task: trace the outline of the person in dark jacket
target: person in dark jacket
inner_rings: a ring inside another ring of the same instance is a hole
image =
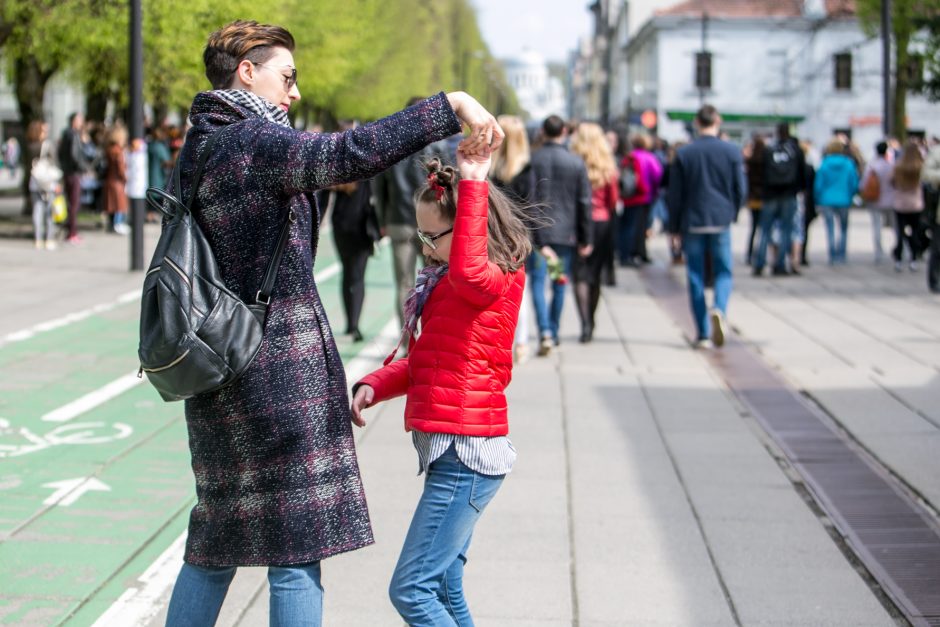
[[[765,151],[763,187],[764,191],[761,211],[760,242],[756,257],[752,261],[754,276],[761,276],[766,262],[767,250],[770,243],[775,225],[779,225],[780,241],[773,267],[773,275],[784,276],[791,274],[786,264],[787,256],[791,250],[791,242],[794,220],[798,206],[797,195],[805,189],[805,158],[797,140],[790,135],[789,126],[785,121],[777,125],[777,139]]]
[[[471,129],[461,149],[479,156],[498,146],[503,137],[494,117],[466,93],[439,94],[387,118],[341,133],[307,133],[291,127],[288,108],[300,98],[293,56],[294,38],[281,27],[237,20],[211,35],[204,53],[206,73],[214,90],[197,94],[190,109],[191,127],[179,157],[182,198],[194,192],[193,216],[211,246],[225,286],[244,301],[252,304],[286,218],[290,233],[275,282],[259,352],[242,376],[227,386],[184,401],[197,500],[190,516],[183,566],[173,591],[166,620],[169,626],[214,624],[237,566],[268,566],[271,625],[321,625],[320,559],[372,544],[373,538],[354,447],[345,374],[312,274],[320,225],[311,194],[319,188],[369,178],[423,147],[460,131],[462,119]],[[201,184],[192,191],[194,167],[211,136],[218,140],[208,156]]]
[[[378,222],[373,205],[370,180],[333,186],[327,193],[317,192],[321,207],[328,208],[331,216],[332,233],[342,268],[341,295],[347,323],[345,333],[351,336],[354,343],[364,340],[359,325],[365,294],[365,274],[369,257],[373,254],[376,240],[380,239]]]
[[[754,242],[757,233],[760,220],[760,213],[763,201],[763,185],[766,150],[766,145],[763,138],[759,135],[755,135],[751,144],[745,163],[748,187],[748,194],[747,203],[751,216],[751,223],[748,241],[746,261],[749,265],[752,263]]]
[[[591,215],[592,191],[585,164],[581,158],[569,152],[565,145],[567,130],[564,120],[554,114],[545,120],[542,127],[545,143],[532,157],[532,168],[536,181],[536,201],[544,218],[543,223],[532,232],[535,248],[527,264],[527,272],[530,278],[540,336],[539,355],[546,356],[559,341],[559,327],[567,282],[560,277],[552,282],[552,297],[550,308],[545,296],[545,280],[549,273],[549,264],[561,264],[565,277],[571,275],[574,255],[589,256],[593,248]]]
[[[80,239],[77,232],[77,217],[81,200],[81,177],[90,167],[82,149],[82,130],[84,123],[83,114],[75,112],[69,116],[69,127],[64,130],[59,144],[58,153],[59,166],[63,172],[65,193],[68,209],[67,226],[68,232],[66,242],[73,244],[79,243]]]
[[[698,138],[678,151],[671,167],[668,192],[669,228],[675,246],[680,239],[687,261],[688,285],[692,310],[697,329],[696,348],[720,346],[725,342],[727,308],[733,286],[730,226],[744,200],[745,184],[742,152],[735,146],[718,138],[721,121],[718,111],[712,105],[705,105],[696,113],[696,125],[699,131]],[[709,316],[705,296],[705,258],[708,251],[711,255],[714,278],[714,305]]]
[[[372,187],[381,230],[391,239],[394,278],[396,285],[396,309],[401,327],[405,324],[403,305],[409,292],[414,286],[418,261],[421,257],[421,247],[418,239],[413,197],[416,191],[426,183],[425,163],[434,158],[442,158],[444,150],[448,148],[447,140],[442,140],[397,163],[374,179]],[[407,106],[413,106],[424,99],[415,97],[409,100]]]

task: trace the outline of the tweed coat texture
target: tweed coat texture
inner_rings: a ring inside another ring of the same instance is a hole
[[[198,566],[254,566],[303,564],[371,544],[373,538],[352,436],[345,374],[312,273],[317,246],[319,218],[312,191],[330,185],[369,178],[430,143],[460,131],[459,121],[442,93],[394,115],[341,134],[312,134],[278,125],[206,91],[195,96],[190,115],[193,124],[180,157],[183,194],[187,194],[196,158],[211,132],[224,129],[207,163],[194,206],[194,217],[211,244],[226,286],[247,302],[253,302],[285,216],[290,211],[295,219],[275,284],[259,354],[242,377],[222,389],[187,399],[185,409],[197,498],[191,516],[184,560]]]

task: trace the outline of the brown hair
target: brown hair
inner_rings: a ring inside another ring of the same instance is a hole
[[[921,172],[924,162],[924,160],[919,148],[914,141],[909,140],[904,146],[899,159],[893,171],[893,185],[898,189],[902,191],[915,191],[920,184],[921,178]]]
[[[43,132],[47,130],[45,121],[40,120],[33,120],[28,125],[26,133],[26,140],[30,143],[37,143],[43,141]]]
[[[287,30],[279,26],[263,24],[252,21],[237,20],[210,34],[203,56],[206,75],[214,89],[225,89],[231,86],[239,63],[245,59],[257,64],[267,62],[273,55],[272,47],[282,47],[292,52],[295,47],[294,38]]]
[[[488,195],[488,258],[505,272],[514,272],[523,266],[531,250],[529,235],[521,214],[522,210],[494,185],[490,185]],[[427,185],[419,189],[415,196],[415,202],[435,204],[444,220],[451,224],[455,223],[457,208],[457,184],[460,176],[454,167],[442,165],[439,160],[433,159],[425,165],[429,175],[429,180],[433,180],[445,190],[438,201],[436,190]]]

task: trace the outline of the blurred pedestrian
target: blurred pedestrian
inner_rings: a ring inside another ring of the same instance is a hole
[[[420,252],[413,203],[414,194],[425,181],[424,164],[436,157],[444,157],[435,149],[442,144],[426,147],[382,172],[373,181],[373,191],[381,229],[391,240],[393,269],[396,288],[396,309],[400,324],[404,327],[405,319],[403,306],[408,293],[413,289]],[[424,100],[415,96],[408,101],[407,106],[412,106]]]
[[[327,201],[323,206],[329,208],[333,237],[342,268],[341,283],[341,297],[346,320],[345,334],[350,336],[355,343],[364,340],[359,324],[365,296],[365,275],[369,258],[374,252],[376,243],[380,238],[378,219],[372,201],[371,183],[366,180],[337,185],[326,191]]]
[[[670,214],[669,231],[676,247],[680,241],[686,257],[689,295],[697,332],[694,346],[699,349],[723,345],[727,334],[726,318],[733,282],[730,226],[744,200],[746,183],[742,153],[737,147],[718,138],[722,117],[713,105],[704,105],[696,114],[695,123],[698,129],[698,137],[677,152],[670,174],[668,196]],[[710,251],[714,276],[714,304],[709,312],[705,295],[705,253]]]
[[[912,272],[917,270],[917,262],[920,256],[920,245],[917,239],[921,213],[924,208],[924,200],[921,178],[924,161],[921,151],[915,142],[908,140],[904,145],[899,158],[892,171],[893,199],[896,222],[896,244],[893,251],[896,272],[902,271],[903,249],[905,242],[910,254],[909,268]]]
[[[928,152],[922,174],[922,179],[928,187],[925,197],[925,212],[928,216],[927,222],[930,227],[930,236],[927,275],[928,287],[932,293],[940,293],[940,212],[938,212],[938,202],[940,202],[940,141],[934,136],[933,143]]]
[[[636,134],[630,138],[631,150],[626,160],[621,164],[621,168],[634,167],[638,168],[640,177],[634,190],[621,190],[624,210],[625,223],[620,232],[619,244],[621,265],[636,266],[651,262],[647,251],[646,242],[651,208],[658,195],[663,172],[663,167],[659,160],[650,150],[652,146],[649,137],[643,134]]]
[[[894,166],[888,159],[888,143],[883,140],[876,145],[876,157],[866,165],[860,181],[860,189],[863,199],[868,206],[871,220],[873,247],[874,251],[874,264],[880,264],[885,256],[882,241],[882,232],[886,212],[893,212],[894,206],[894,191],[892,179]]]
[[[575,253],[586,258],[593,249],[591,222],[591,187],[584,162],[565,147],[569,135],[564,120],[553,114],[545,119],[542,126],[545,143],[532,157],[532,167],[537,184],[536,201],[543,218],[539,226],[533,230],[533,237],[537,250],[530,255],[527,266],[539,330],[539,356],[545,356],[560,343],[559,329],[567,285],[567,277],[571,276]],[[546,301],[545,282],[549,275],[549,264],[555,269],[551,281],[551,302]]]
[[[409,321],[403,333],[412,347],[407,356],[365,377],[355,385],[351,411],[355,424],[365,426],[361,410],[382,401],[406,394],[405,421],[418,456],[420,474],[427,475],[389,587],[390,600],[405,622],[412,626],[474,625],[463,591],[463,576],[474,527],[513,466],[517,453],[508,437],[509,429],[505,388],[511,379],[513,330],[522,301],[525,276],[521,265],[531,249],[529,238],[517,207],[485,179],[490,165],[488,154],[472,158],[458,151],[459,182],[455,170],[434,160],[429,166],[428,185],[417,194],[417,222],[428,264],[408,300]]]
[[[34,232],[34,245],[36,249],[54,250],[56,246],[53,213],[53,204],[56,194],[62,190],[62,172],[55,162],[55,146],[49,137],[49,128],[46,122],[34,119],[27,128],[26,139],[26,155],[32,165],[29,186]]]
[[[600,298],[602,274],[613,255],[611,232],[619,195],[619,175],[610,146],[606,139],[600,126],[593,123],[581,123],[571,143],[571,152],[583,158],[592,190],[591,220],[593,251],[586,257],[577,256],[574,265],[574,289],[581,325],[580,343],[589,343],[593,338],[596,311]]]
[[[7,170],[11,179],[15,178],[17,169],[19,167],[21,152],[20,144],[16,137],[10,136],[3,145],[3,163]]]
[[[281,27],[236,20],[212,34],[202,55],[213,90],[197,94],[190,108],[191,127],[179,158],[182,197],[194,197],[193,216],[211,246],[223,281],[244,302],[254,304],[272,252],[285,224],[290,232],[271,296],[261,348],[248,369],[233,383],[184,401],[197,499],[190,518],[183,564],[169,603],[167,626],[214,624],[237,566],[268,566],[271,625],[321,625],[322,612],[321,559],[372,544],[373,538],[356,458],[344,370],[312,275],[319,225],[309,194],[320,188],[369,178],[428,144],[460,131],[462,119],[471,129],[463,148],[473,154],[497,147],[503,136],[494,118],[466,93],[439,94],[399,113],[343,133],[315,134],[293,129],[287,112],[300,97],[291,33]],[[206,158],[202,184],[193,189],[193,175],[200,158]]]
[[[64,185],[68,211],[66,243],[77,244],[81,242],[77,229],[77,218],[81,202],[81,183],[82,175],[91,167],[82,149],[82,131],[84,123],[83,114],[75,112],[69,116],[69,125],[63,132],[58,148],[58,160],[64,176]]]
[[[765,167],[766,145],[762,136],[755,134],[750,145],[747,149],[745,156],[745,166],[747,178],[747,188],[748,192],[747,205],[750,212],[751,220],[747,249],[746,262],[750,266],[753,262],[753,251],[755,237],[758,231],[764,192],[763,183]]]
[[[126,185],[128,180],[127,163],[125,153],[127,146],[127,129],[121,125],[115,125],[108,133],[105,154],[107,162],[107,167],[103,183],[103,208],[110,221],[113,232],[122,235],[128,234],[130,229],[126,222],[129,203],[126,191]]]
[[[845,153],[845,146],[839,138],[833,137],[828,144],[821,164],[815,175],[814,189],[815,203],[825,218],[830,265],[845,264],[847,260],[847,245],[849,212],[855,194],[858,190],[859,177],[855,161]]]
[[[802,230],[803,240],[800,247],[799,256],[799,266],[809,266],[807,254],[809,243],[810,228],[813,222],[818,216],[814,191],[815,175],[816,171],[815,167],[816,163],[815,152],[811,142],[806,140],[799,143],[804,155],[804,187],[801,194],[802,204]]]
[[[805,161],[803,152],[796,139],[791,136],[788,123],[782,122],[777,127],[776,140],[768,146],[765,152],[765,168],[763,182],[764,197],[762,202],[759,245],[756,257],[752,262],[754,276],[761,276],[767,260],[767,250],[772,238],[775,227],[779,228],[780,238],[772,271],[775,276],[785,276],[791,273],[787,266],[787,256],[791,251],[792,227],[797,210],[797,195],[805,188]]]
[[[505,134],[505,139],[497,152],[493,154],[490,172],[491,181],[520,206],[530,210],[535,198],[536,181],[531,165],[531,156],[527,133],[522,119],[516,116],[502,115],[497,119]],[[527,282],[524,288],[523,305],[520,307],[513,348],[515,363],[523,363],[529,358],[530,310],[524,303],[530,302],[531,290]]]

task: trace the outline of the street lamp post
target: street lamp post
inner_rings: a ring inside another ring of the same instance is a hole
[[[886,137],[892,136],[894,131],[894,116],[892,104],[891,79],[891,39],[892,29],[891,0],[882,0],[881,7],[882,52],[883,108],[883,131]]]
[[[135,144],[134,140],[143,140],[143,53],[142,30],[142,11],[141,0],[130,0],[130,62],[129,67],[130,81],[130,115],[129,126],[132,147]],[[133,197],[138,195],[136,191],[131,191],[133,195],[130,199],[131,218],[130,271],[144,270],[143,245],[145,210],[145,200],[141,197]]]

